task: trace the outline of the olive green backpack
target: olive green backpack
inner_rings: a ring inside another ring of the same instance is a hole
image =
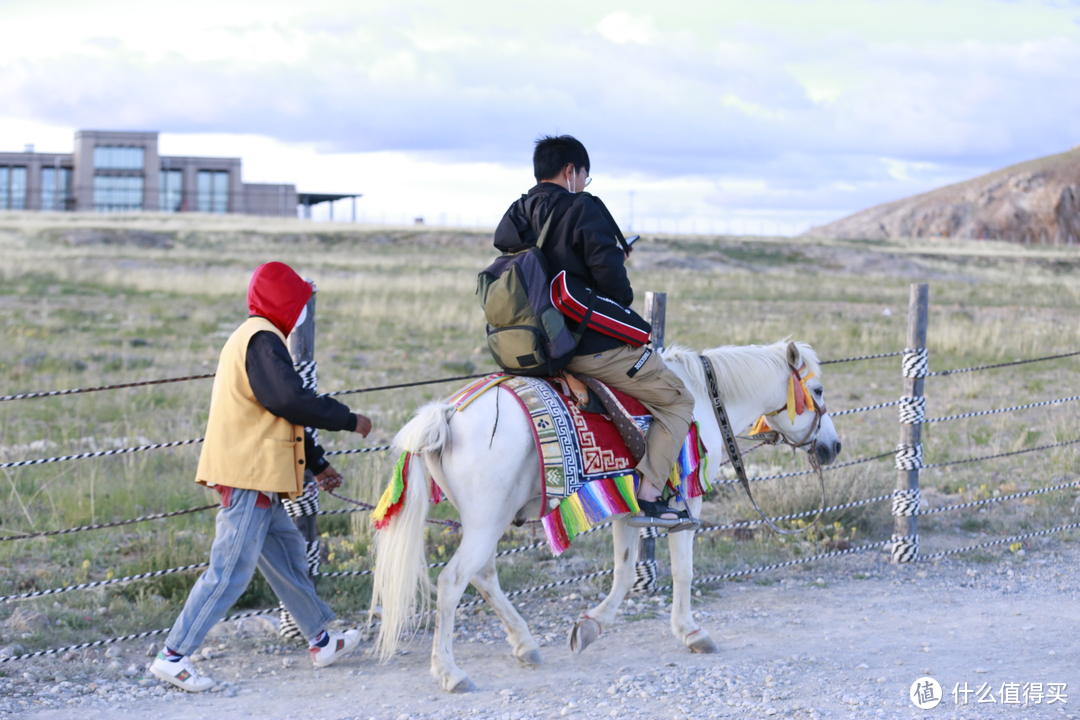
[[[552,304],[548,268],[542,249],[553,228],[565,213],[561,203],[550,213],[541,230],[535,245],[513,253],[504,253],[478,276],[477,294],[487,320],[487,344],[492,357],[509,374],[549,377],[570,363],[581,333],[573,333],[567,328],[564,315]],[[586,327],[593,308],[590,303],[582,328]]]

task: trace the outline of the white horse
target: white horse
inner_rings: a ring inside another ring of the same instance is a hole
[[[487,391],[459,413],[445,403],[428,404],[396,435],[394,446],[419,455],[424,462],[411,462],[403,508],[377,536],[372,608],[381,603],[382,622],[377,644],[384,661],[394,653],[402,637],[428,610],[432,588],[428,573],[423,530],[429,507],[427,475],[433,478],[460,514],[462,539],[459,547],[439,576],[431,673],[447,692],[469,692],[477,687],[455,663],[452,650],[455,610],[467,584],[473,585],[503,621],[514,656],[525,664],[540,664],[539,648],[526,623],[499,587],[495,558],[497,543],[511,522],[539,514],[542,478],[528,419],[513,401],[502,400],[501,413],[496,408],[500,391]],[[842,445],[826,412],[804,412],[790,421],[787,412],[773,412],[786,407],[791,369],[805,366],[816,376],[806,384],[818,408],[824,406],[817,355],[806,343],[778,343],[767,346],[722,347],[702,353],[711,363],[732,428],[739,431],[768,413],[767,424],[789,441],[815,453],[820,464],[832,463]],[[612,588],[604,600],[585,614],[570,633],[571,649],[580,652],[614,622],[618,607],[633,584],[639,533],[621,517],[614,522],[615,567]],[[673,595],[670,621],[674,636],[695,652],[717,652],[715,644],[691,616],[693,531],[669,534]],[[664,351],[663,359],[693,393],[701,439],[712,456],[710,466],[714,477],[726,455],[699,356],[681,347]],[[700,514],[702,498],[694,498],[688,503],[695,518]]]

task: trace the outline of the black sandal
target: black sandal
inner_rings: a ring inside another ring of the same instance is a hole
[[[649,501],[637,497],[637,502],[643,514],[631,516],[626,523],[631,527],[655,527],[669,530],[690,523],[689,513],[685,510],[675,510],[662,501]],[[663,514],[674,514],[676,518],[662,518]]]

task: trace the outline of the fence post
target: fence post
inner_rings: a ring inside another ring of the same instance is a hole
[[[657,528],[640,528],[639,533],[639,545],[637,559],[635,566],[635,580],[632,588],[632,592],[656,592],[658,570],[655,558],[655,543],[660,534]],[[664,347],[666,308],[666,293],[646,292],[644,319],[652,325],[651,336],[654,350],[659,353]]]
[[[907,338],[902,365],[904,391],[900,406],[900,441],[896,451],[897,484],[893,499],[894,532],[892,536],[891,559],[893,563],[915,562],[918,558],[917,514],[920,502],[919,473],[922,463],[921,427],[925,417],[924,379],[928,369],[928,352],[926,348],[926,339],[928,320],[928,284],[911,284],[910,291]]]
[[[304,491],[296,501],[283,500],[284,507],[304,537],[306,544],[306,556],[310,574],[314,576],[319,571],[320,559],[320,548],[316,523],[319,506],[319,490],[311,469],[306,469],[304,475]],[[313,280],[305,279],[312,286],[312,294],[307,304],[307,317],[288,337],[288,348],[296,370],[302,377],[305,388],[317,389],[317,365],[314,359],[316,290]],[[285,607],[281,605],[279,633],[282,637],[301,638],[302,634]],[[317,430],[308,428],[317,440]]]

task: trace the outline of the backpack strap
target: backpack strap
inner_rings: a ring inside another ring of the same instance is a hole
[[[571,196],[572,200],[567,204],[565,196],[559,198],[555,206],[549,214],[539,234],[535,247],[542,252],[545,242],[550,235],[552,228],[558,225],[564,215],[580,200],[584,197],[595,198],[587,193],[578,193]],[[596,293],[592,292],[587,306],[587,310],[577,332],[571,331],[571,335],[574,339],[574,348],[579,344],[583,335],[594,312],[596,300]],[[620,233],[619,238],[623,238]]]
[[[566,196],[561,196],[556,202],[544,223],[540,231],[535,247],[542,250],[544,245],[550,234],[550,232],[561,220],[566,213],[577,201],[579,196],[574,196],[570,203],[566,203]]]

